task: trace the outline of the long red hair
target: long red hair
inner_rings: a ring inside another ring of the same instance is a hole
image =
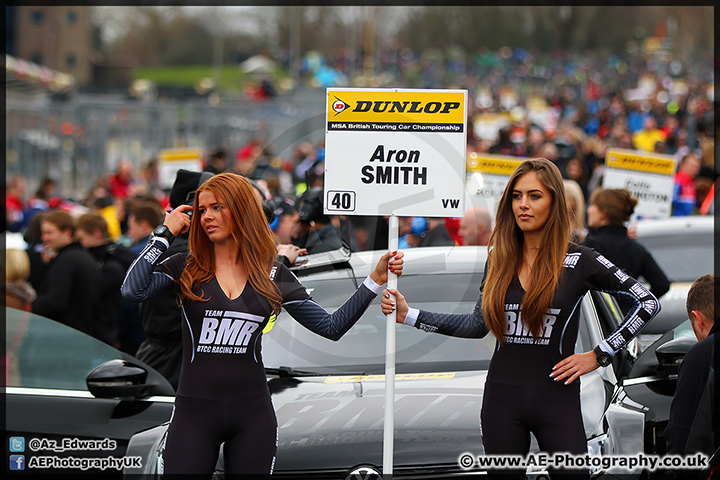
[[[512,207],[512,193],[518,178],[530,172],[535,172],[539,180],[550,192],[552,196],[551,211],[542,232],[543,244],[532,269],[529,288],[522,300],[522,320],[536,339],[540,337],[543,327],[543,316],[551,305],[563,269],[562,265],[568,248],[570,236],[570,222],[562,177],[556,165],[547,159],[540,158],[526,160],[520,164],[510,178],[498,205],[495,227],[490,238],[488,248],[489,265],[483,293],[482,309],[486,325],[499,341],[504,344],[504,334],[507,328],[505,317],[505,299],[510,284],[519,273],[523,260],[523,231],[518,227]]]
[[[277,255],[276,244],[260,204],[249,181],[240,175],[232,173],[221,173],[210,178],[197,189],[195,196],[195,211],[198,212],[198,199],[202,191],[211,191],[217,200],[225,205],[232,237],[238,246],[239,256],[246,270],[251,287],[267,299],[276,314],[280,312],[282,298],[279,289],[269,276]],[[180,279],[181,298],[193,301],[207,301],[202,290],[199,296],[193,292],[196,287],[212,279],[215,273],[215,260],[214,245],[202,228],[200,213],[195,213],[192,218],[188,239],[189,254],[187,262]]]

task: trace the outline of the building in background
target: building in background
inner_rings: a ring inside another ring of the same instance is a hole
[[[93,81],[93,60],[95,56],[93,37],[93,27],[91,19],[92,7],[74,6],[15,6],[6,8],[6,53],[40,66],[66,73],[74,77],[78,85],[87,85]]]

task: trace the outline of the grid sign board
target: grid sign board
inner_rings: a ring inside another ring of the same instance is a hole
[[[439,217],[460,217],[464,215],[467,132],[467,92],[463,90],[353,89],[327,89],[324,200],[324,213],[331,214],[380,216],[385,215]]]
[[[633,197],[638,198],[638,203],[634,210],[638,218],[651,218],[658,219],[670,217],[674,185],[674,177],[676,168],[674,156],[613,148],[607,151],[602,186],[609,189],[616,188],[627,189]]]

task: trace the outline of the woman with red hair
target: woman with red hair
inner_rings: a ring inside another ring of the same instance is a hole
[[[389,252],[382,257],[374,270],[350,298],[331,315],[312,300],[306,290],[290,270],[278,261],[274,238],[253,187],[243,176],[232,173],[222,173],[207,180],[197,189],[193,206],[181,205],[168,214],[127,274],[122,290],[124,297],[139,302],[177,286],[182,315],[183,358],[176,399],[163,456],[163,474],[196,474],[209,479],[213,473],[220,446],[224,443],[225,473],[271,475],[277,447],[277,426],[261,356],[261,337],[264,326],[284,308],[300,323],[317,334],[336,341],[355,324],[387,280],[387,269],[401,275],[403,262],[401,253]],[[159,263],[157,259],[168,247],[174,236],[188,231],[189,252],[176,254]]]

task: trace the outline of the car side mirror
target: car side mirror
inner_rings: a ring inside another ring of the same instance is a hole
[[[88,389],[93,396],[100,398],[136,399],[151,396],[154,392],[153,384],[147,384],[148,372],[144,367],[122,359],[113,359],[102,364],[91,371],[86,377],[86,382]]]
[[[688,336],[675,339],[665,343],[657,348],[655,353],[658,361],[658,372],[669,375],[676,375],[683,360],[687,352],[698,341],[693,337],[686,337]]]

